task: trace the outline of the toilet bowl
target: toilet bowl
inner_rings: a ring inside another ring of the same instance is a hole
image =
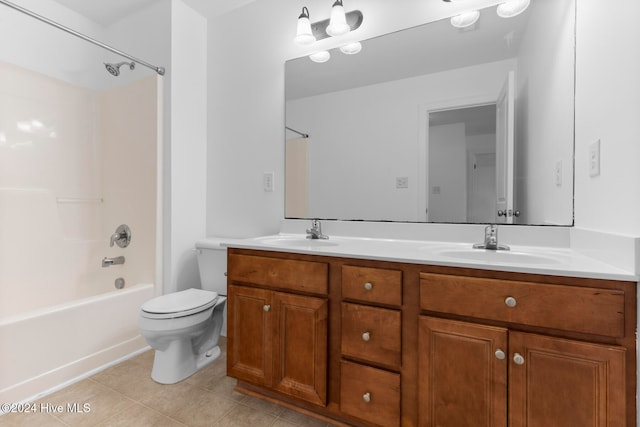
[[[226,249],[221,247],[218,240],[209,239],[197,243],[198,262],[202,285],[202,289],[191,288],[153,298],[142,305],[139,317],[139,325],[140,333],[155,351],[152,373],[152,379],[163,384],[173,384],[187,378],[203,367],[217,359],[221,353],[218,342],[223,326],[226,301]]]

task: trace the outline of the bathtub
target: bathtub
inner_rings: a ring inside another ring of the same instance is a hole
[[[17,403],[31,400],[48,393],[148,347],[138,331],[138,315],[141,304],[154,296],[154,284],[137,284],[117,290],[15,315],[0,318],[0,403]]]

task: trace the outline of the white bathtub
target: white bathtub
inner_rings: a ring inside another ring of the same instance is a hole
[[[123,289],[13,316],[0,318],[0,402],[18,403],[47,393],[127,356],[146,348],[147,344],[138,332],[138,315],[141,304],[154,296],[154,284],[137,284]]]

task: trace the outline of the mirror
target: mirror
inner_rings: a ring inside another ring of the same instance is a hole
[[[285,62],[286,129],[285,217],[375,221],[573,225],[574,88],[575,52],[575,1],[532,0],[527,11],[508,19],[498,17],[494,6],[482,9],[479,21],[467,29],[453,28],[448,18],[364,41],[361,53],[347,56],[334,48],[329,62],[318,64],[305,57]]]

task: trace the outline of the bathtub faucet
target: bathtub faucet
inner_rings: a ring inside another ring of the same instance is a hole
[[[131,240],[131,230],[126,224],[122,224],[116,229],[115,233],[111,235],[110,240],[110,247],[113,247],[115,243],[119,248],[124,248],[128,246]]]
[[[109,258],[105,257],[102,261],[102,267],[108,267],[112,265],[124,264],[125,260],[124,256],[117,256],[119,257]]]

